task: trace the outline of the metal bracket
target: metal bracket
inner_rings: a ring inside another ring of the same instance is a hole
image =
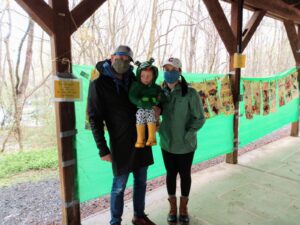
[[[74,74],[67,72],[59,72],[56,74],[58,78],[71,79],[76,79],[76,76],[75,78]],[[64,64],[66,64],[65,62]]]
[[[240,144],[239,140],[236,138],[235,138],[233,142],[239,144]]]
[[[78,200],[74,200],[70,202],[64,202],[64,207],[67,208],[73,207],[75,205],[79,204],[79,201]]]
[[[77,129],[72,130],[64,131],[60,132],[60,138],[63,138],[73,136],[77,134]]]
[[[74,160],[76,159],[71,159],[73,160],[62,161],[62,165],[63,169],[64,167],[68,167],[74,165],[76,161]]]

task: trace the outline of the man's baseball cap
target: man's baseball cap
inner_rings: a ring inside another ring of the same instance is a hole
[[[178,58],[174,58],[173,57],[169,58],[163,61],[163,66],[167,65],[171,65],[177,68],[182,68],[182,64],[180,60]]]
[[[125,45],[121,45],[117,47],[114,52],[113,55],[125,55],[129,57],[132,62],[133,60],[133,53],[130,47]]]

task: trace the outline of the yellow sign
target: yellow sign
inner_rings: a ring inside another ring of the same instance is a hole
[[[243,55],[241,54],[236,53],[234,54],[233,63],[233,68],[245,68],[246,56],[247,55]]]
[[[59,78],[55,78],[54,81],[54,100],[57,101],[76,101],[81,100],[81,80],[77,79],[69,79]]]

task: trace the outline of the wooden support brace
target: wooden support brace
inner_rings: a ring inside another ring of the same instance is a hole
[[[266,13],[266,11],[262,10],[257,10],[259,11],[255,11],[245,27],[244,32],[243,30],[242,47],[242,52],[244,51],[252,37]]]
[[[72,19],[71,28],[71,33],[74,33],[77,29],[79,27],[99,8],[106,0],[82,0],[71,12],[71,21]]]
[[[53,34],[54,27],[53,22],[53,12],[51,8],[45,1],[41,0],[16,0],[16,1],[29,15],[32,19],[42,27],[42,29],[46,31],[49,35]]]
[[[230,55],[234,54],[236,50],[235,46],[236,40],[236,39],[231,28],[222,8],[218,0],[203,0],[203,1],[207,8],[209,14],[221,38],[226,48]]]

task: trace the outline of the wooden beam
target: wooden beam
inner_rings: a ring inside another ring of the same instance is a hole
[[[238,162],[239,133],[238,131],[239,123],[239,112],[240,90],[241,68],[233,69],[233,54],[230,54],[230,66],[229,70],[236,72],[230,76],[231,84],[232,88],[233,98],[235,109],[233,125],[234,133],[233,148],[233,152],[226,155],[226,162],[232,164],[237,164]],[[231,8],[231,28],[233,33],[236,37],[236,45],[237,53],[242,53],[242,35],[243,13],[243,0],[239,0],[236,2],[232,3]]]
[[[80,225],[80,205],[76,196],[76,185],[75,181],[76,171],[75,156],[74,135],[71,135],[63,137],[63,133],[75,131],[75,115],[74,102],[57,102],[55,104],[57,137],[60,179],[62,206],[62,223],[65,225]],[[68,6],[68,0],[50,0],[49,4],[52,8],[55,15],[53,18],[54,28],[54,35],[51,36],[51,41],[53,65],[53,70],[55,75],[60,72],[65,72],[71,69],[71,21],[69,16],[70,12]],[[69,60],[70,64],[64,64],[63,59]]]
[[[281,0],[271,0],[273,1],[267,0],[244,0],[244,8],[255,11],[258,10],[263,10],[267,11],[267,15],[274,18],[281,20],[291,20],[295,22],[296,24],[300,24],[300,10],[296,8],[292,7],[289,7],[289,5],[285,3]],[[237,0],[225,0],[223,1],[230,2],[237,2]]]
[[[72,18],[71,17],[72,22],[71,27],[71,33],[75,32],[79,26],[80,27],[98,8],[107,0],[83,0],[72,10],[70,15]]]
[[[29,15],[35,22],[41,26],[43,30],[44,30],[50,35],[54,34],[53,33],[53,12],[49,5],[44,1],[42,0],[16,0],[16,1]]]
[[[299,62],[300,62],[300,53],[297,52],[300,50],[300,38],[298,34],[297,33],[295,25],[292,21],[284,21],[284,24],[287,34],[292,50],[296,63]]]
[[[203,0],[204,4],[205,4],[209,14],[220,36],[227,50],[230,55],[234,54],[236,51],[235,47],[236,39],[232,31],[227,19],[221,6],[218,0]]]
[[[266,13],[266,11],[262,10],[258,10],[256,11],[255,11],[245,27],[244,32],[243,30],[242,48],[242,52],[245,50],[249,42],[254,34],[256,30],[263,18]]]

